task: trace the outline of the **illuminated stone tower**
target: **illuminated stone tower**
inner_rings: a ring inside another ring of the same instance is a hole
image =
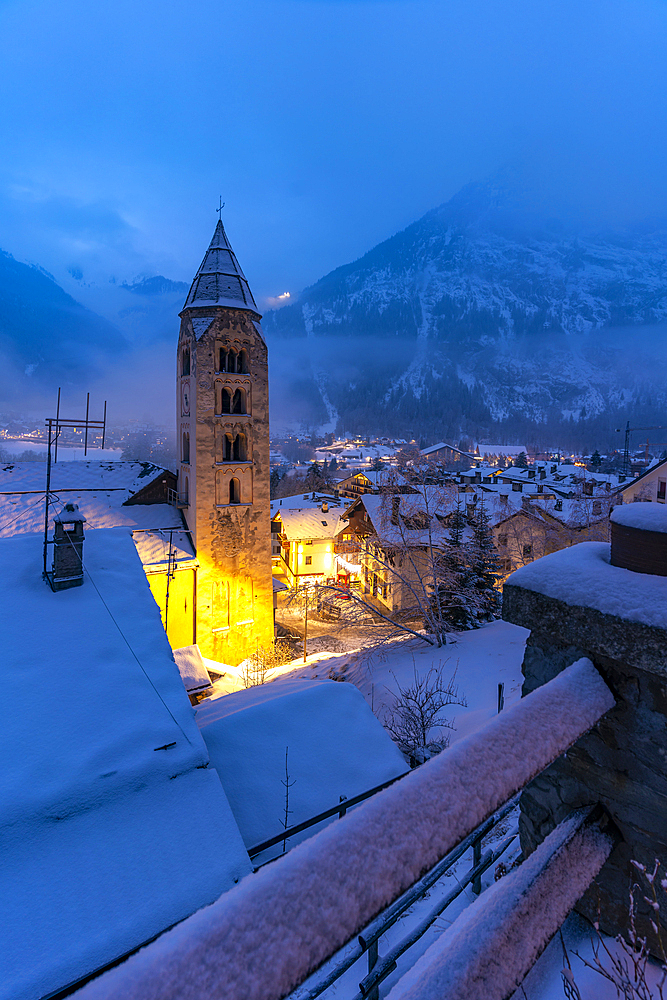
[[[197,550],[196,639],[204,656],[235,665],[260,646],[270,643],[273,637],[273,607],[271,561],[268,384],[267,348],[259,324],[261,316],[220,221],[192,285],[182,312],[177,361],[177,436],[180,453],[179,490]]]

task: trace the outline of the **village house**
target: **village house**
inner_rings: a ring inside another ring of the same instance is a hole
[[[307,585],[339,581],[335,555],[335,540],[343,526],[340,510],[333,507],[325,500],[318,506],[296,507],[280,506],[273,515],[271,525],[272,535],[278,539],[280,546],[280,557],[273,571],[277,577],[283,577],[291,589]]]
[[[443,465],[448,468],[468,468],[475,458],[475,454],[470,454],[444,442],[440,442],[420,451],[420,455],[428,461]]]
[[[620,488],[619,492],[624,504],[639,501],[650,501],[664,504],[667,496],[667,458],[660,461]]]

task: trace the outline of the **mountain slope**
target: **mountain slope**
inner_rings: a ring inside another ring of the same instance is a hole
[[[37,267],[21,263],[0,250],[0,354],[3,360],[0,388],[4,400],[20,400],[25,384],[78,384],[98,373],[108,359],[116,358],[127,349],[126,341],[113,325],[81,305],[63,290],[48,273]]]
[[[454,434],[506,420],[559,421],[617,412],[639,400],[667,369],[662,337],[641,336],[638,349],[628,356],[628,334],[617,330],[667,323],[667,227],[657,225],[623,232],[583,232],[542,217],[507,185],[497,181],[467,186],[452,199],[351,264],[337,269],[305,291],[297,303],[265,316],[265,330],[278,338],[305,338],[319,368],[327,370],[326,393],[348,428],[357,429],[353,403],[363,396],[363,412],[373,407],[377,428],[419,432],[422,417],[436,435],[433,407],[442,414],[442,433]],[[335,342],[348,359],[354,353],[360,360],[353,374],[334,375]]]

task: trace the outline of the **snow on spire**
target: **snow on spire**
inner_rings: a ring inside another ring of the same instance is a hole
[[[221,219],[219,219],[208,249],[194,279],[183,308],[221,306],[252,310],[255,314],[259,312],[246,279],[239,265],[227,236]]]

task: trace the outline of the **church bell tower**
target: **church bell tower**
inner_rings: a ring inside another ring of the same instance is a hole
[[[273,640],[273,599],[271,562],[268,391],[268,359],[257,306],[220,220],[182,309],[177,361],[177,442],[180,449],[179,492],[197,552],[196,640],[204,656],[233,665]]]

